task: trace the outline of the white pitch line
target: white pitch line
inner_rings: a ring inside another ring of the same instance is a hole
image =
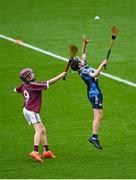
[[[122,79],[116,76],[113,76],[113,75],[102,72],[101,73],[102,75],[109,78],[120,82],[128,85],[136,88],[136,83],[132,82],[131,82],[127,80]]]
[[[67,61],[68,61],[68,59],[64,57],[58,55],[50,52],[48,51],[46,51],[40,48],[38,48],[32,45],[25,43],[18,39],[14,39],[1,34],[0,33],[0,38],[7,40],[12,42],[23,46],[31,49],[44,54],[51,56],[60,60]],[[125,80],[113,75],[107,73],[101,72],[102,75],[109,78],[120,82],[136,88],[136,83],[128,81],[129,80]]]
[[[64,61],[68,61],[68,59],[64,57],[58,55],[50,52],[48,51],[46,51],[40,48],[38,48],[29,44],[25,43],[18,39],[14,39],[1,34],[0,33],[0,38],[7,40],[12,42],[23,46],[34,50],[39,52],[53,57]]]

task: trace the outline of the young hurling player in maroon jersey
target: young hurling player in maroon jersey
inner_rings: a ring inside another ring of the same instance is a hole
[[[34,139],[34,148],[32,152],[30,153],[30,157],[31,157],[37,161],[39,162],[43,162],[42,157],[45,158],[55,158],[54,154],[50,151],[48,146],[46,133],[46,129],[41,121],[40,115],[39,115],[41,107],[42,99],[42,92],[43,90],[47,90],[51,84],[52,84],[66,76],[66,72],[64,72],[53,78],[47,81],[43,82],[35,82],[35,76],[32,69],[30,68],[26,68],[21,71],[19,75],[21,79],[24,83],[14,89],[14,91],[18,93],[22,93],[24,98],[24,102],[23,113],[29,125],[31,124],[33,125],[35,130]],[[39,155],[38,150],[40,142],[42,143],[43,147],[43,151],[42,155],[43,156]]]

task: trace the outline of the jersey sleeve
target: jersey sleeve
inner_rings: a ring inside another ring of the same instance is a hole
[[[22,93],[22,89],[23,85],[19,86],[18,86],[14,88],[14,92],[21,93]]]
[[[45,82],[31,82],[31,85],[30,90],[33,91],[38,91],[47,90],[49,87],[49,82],[47,81]]]

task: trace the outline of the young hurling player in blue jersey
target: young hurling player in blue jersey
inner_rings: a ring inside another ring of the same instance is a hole
[[[87,86],[87,94],[88,98],[92,105],[93,109],[94,116],[93,121],[93,131],[91,137],[88,139],[90,143],[91,143],[97,148],[101,150],[103,149],[99,142],[98,136],[98,132],[101,120],[103,115],[102,108],[103,97],[98,82],[98,77],[100,74],[100,73],[104,67],[108,62],[106,59],[99,65],[98,69],[95,70],[87,65],[86,59],[87,45],[89,41],[83,34],[83,41],[82,54],[82,58],[80,59],[79,57],[75,57],[72,62],[71,65],[72,70],[77,71]]]

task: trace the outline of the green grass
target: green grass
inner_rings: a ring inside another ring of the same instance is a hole
[[[46,80],[56,75],[64,70],[65,66],[65,62],[44,55],[4,40],[0,38],[0,151],[1,155],[0,162],[0,178],[6,179],[25,178],[29,179],[34,178],[94,178],[136,178],[136,158],[135,154],[136,150],[135,141],[136,143],[135,131],[136,123],[135,119],[136,115],[136,104],[135,102],[136,92],[135,88],[129,86],[115,81],[102,76],[100,78],[100,84],[104,97],[104,118],[100,130],[100,139],[103,146],[104,150],[100,152],[88,143],[87,139],[91,132],[91,127],[93,115],[91,107],[86,96],[86,87],[77,74],[69,73],[66,81],[61,81],[51,86],[49,90],[43,94],[43,104],[41,114],[43,121],[47,128],[48,139],[50,147],[55,153],[58,158],[47,160],[42,164],[38,164],[30,159],[28,155],[31,151],[33,146],[33,131],[32,127],[27,125],[22,113],[22,96],[13,93],[13,88],[20,83],[18,76],[18,72],[25,67],[32,67],[36,74],[37,80]],[[130,81],[135,82],[136,78],[136,63],[135,59],[136,45],[135,27],[136,25],[135,0],[119,0],[113,3],[113,0],[77,0],[49,0],[0,0],[0,33],[15,38],[23,39],[23,41],[68,58],[68,45],[75,44],[79,47],[79,57],[81,54],[81,46],[82,34],[84,33],[93,40],[88,47],[88,61],[89,65],[96,67],[105,56],[108,46],[110,35],[110,29],[112,25],[116,25],[121,29],[111,55],[111,61],[106,72]],[[94,19],[97,14],[102,19],[97,23]]]

